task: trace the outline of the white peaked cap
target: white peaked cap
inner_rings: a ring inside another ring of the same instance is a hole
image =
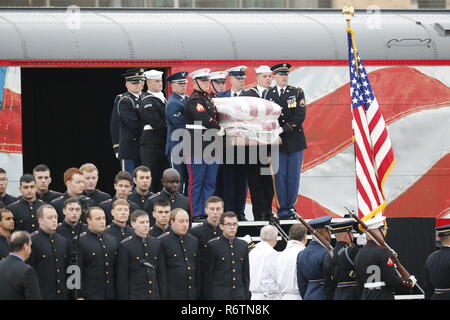
[[[365,222],[365,223],[370,230],[374,230],[384,226],[384,222],[386,218],[386,217],[379,214],[373,218]]]
[[[196,70],[190,73],[189,76],[190,77],[193,79],[204,77],[209,77],[210,68],[205,68],[203,69]]]
[[[161,71],[155,70],[154,69],[144,72],[145,78],[151,80],[155,80],[162,79],[162,76],[163,72]]]
[[[238,66],[225,70],[226,72],[230,72],[245,71],[247,70],[247,66]]]
[[[228,72],[224,71],[216,71],[218,72],[213,72],[209,74],[210,81],[211,80],[216,80],[223,79],[225,80],[228,75]]]
[[[255,69],[255,70],[257,74],[264,73],[272,73],[272,72],[269,66],[265,65],[262,65],[256,68]]]

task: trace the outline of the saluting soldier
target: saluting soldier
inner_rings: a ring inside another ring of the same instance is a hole
[[[66,283],[66,269],[68,265],[70,257],[70,253],[68,243],[65,238],[58,234],[56,231],[58,224],[58,216],[56,210],[50,204],[43,204],[37,211],[37,215],[40,229],[31,234],[32,246],[32,251],[27,263],[36,270],[42,299],[47,300],[65,300],[69,299],[69,294]]]
[[[133,234],[122,241],[119,246],[116,264],[116,276],[117,298],[121,300],[155,300],[160,299],[159,284],[160,270],[158,270],[158,257],[160,249],[160,241],[152,238],[148,236],[150,226],[148,214],[142,210],[137,210],[132,213],[130,218],[132,227],[134,228]]]
[[[304,250],[300,252],[297,258],[297,278],[299,291],[303,300],[324,300],[325,297],[323,287],[324,283],[323,272],[323,266],[324,258],[328,251],[314,236],[313,237],[308,246]],[[331,236],[328,227],[331,221],[331,217],[325,216],[310,221],[309,223],[312,228],[329,242],[331,240]]]
[[[36,198],[36,183],[35,179],[32,175],[28,174],[24,174],[20,179],[19,191],[20,191],[23,197],[12,204],[6,207],[13,213],[14,217],[14,225],[16,231],[21,230],[31,233],[38,229],[38,224],[36,212],[38,208],[44,204],[44,202]]]
[[[425,266],[426,275],[425,290],[425,299],[440,300],[450,300],[450,224],[445,226],[436,227],[436,230],[440,239],[441,245],[440,250],[433,253],[428,257]]]
[[[197,263],[198,241],[195,237],[188,233],[189,225],[189,215],[184,209],[173,209],[170,216],[171,231],[164,234],[159,237],[161,244],[160,255],[158,259],[158,266],[159,270],[166,270],[160,281],[160,291],[162,299],[177,300],[196,300]]]
[[[394,291],[403,291],[407,292],[410,288],[414,287],[416,280],[414,276],[404,280],[396,271],[394,262],[391,256],[392,254],[388,249],[377,245],[368,233],[368,240],[366,245],[360,249],[358,254],[355,259],[355,268],[358,291],[362,293],[361,300],[395,300]],[[365,222],[369,229],[370,229],[380,237],[384,238],[387,232],[384,221],[386,217],[379,215]]]
[[[168,200],[164,199],[157,199],[154,203],[152,214],[153,218],[154,218],[155,222],[149,233],[150,237],[156,238],[169,231],[170,231],[170,218],[171,206]]]
[[[236,237],[238,226],[238,222],[237,215],[232,212],[224,212],[220,219],[220,228],[224,231],[222,235],[209,241],[207,245],[207,251],[205,277],[204,284],[205,288],[206,298],[210,300],[246,300],[250,299],[249,285],[250,281],[249,264],[249,251],[247,242]]]
[[[57,229],[57,233],[64,237],[70,245],[72,241],[76,235],[81,233],[87,231],[87,226],[80,221],[82,210],[81,205],[78,200],[78,198],[73,197],[65,200],[63,210],[64,218],[63,222],[59,223]]]
[[[11,234],[14,230],[14,218],[12,213],[9,209],[5,208],[1,208],[0,211],[0,261],[7,257],[9,253],[8,242],[9,242],[9,238]]]
[[[19,199],[6,193],[6,191],[8,183],[8,177],[7,179],[6,171],[2,168],[0,168],[0,203],[2,203],[6,206],[10,205],[18,200]]]
[[[112,203],[111,213],[113,217],[112,223],[106,227],[105,234],[111,235],[116,241],[119,246],[120,242],[132,234],[133,232],[132,228],[127,225],[130,213],[130,206],[127,200],[123,199],[117,199]]]
[[[128,200],[138,205],[140,209],[144,209],[145,201],[150,197],[154,195],[150,190],[150,187],[152,180],[151,172],[149,168],[145,166],[140,166],[134,169],[133,176],[133,180],[135,184],[135,189],[128,195]]]
[[[111,198],[111,196],[105,192],[101,191],[96,188],[98,181],[99,176],[99,172],[97,168],[94,164],[90,163],[85,163],[80,167],[80,171],[83,173],[84,185],[83,194],[90,198],[92,200],[90,203],[91,206],[96,206],[100,203]]]
[[[50,203],[53,200],[63,195],[62,193],[53,190],[49,190],[49,186],[52,180],[51,177],[50,170],[47,165],[41,164],[36,166],[33,170],[33,175],[35,178],[37,186],[37,195],[36,193],[37,198],[41,200],[46,203]]]
[[[278,161],[278,170],[275,174],[275,194],[279,219],[295,219],[295,217],[291,212],[297,199],[300,181],[300,174],[303,158],[303,151],[307,146],[302,124],[305,119],[306,111],[305,95],[302,89],[288,85],[288,76],[291,65],[288,63],[281,63],[271,67],[277,85],[269,89],[265,94],[265,98],[276,103],[282,107],[282,112],[278,120],[280,127],[280,137],[282,141],[279,147],[279,153],[277,157],[272,154],[272,162]]]
[[[357,291],[356,280],[356,275],[354,269],[354,260],[359,248],[353,245],[353,240],[354,238],[352,232],[355,223],[353,219],[347,220],[331,224],[330,228],[336,239],[336,243],[334,249],[326,254],[324,260],[324,290],[325,300],[358,300],[360,296]]]

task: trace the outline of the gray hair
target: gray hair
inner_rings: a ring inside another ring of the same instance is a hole
[[[278,229],[275,227],[271,225],[267,225],[263,227],[260,232],[260,237],[262,241],[269,241],[276,240],[276,239],[278,235]]]

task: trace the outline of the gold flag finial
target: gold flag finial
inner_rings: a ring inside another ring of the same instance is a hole
[[[344,6],[342,12],[345,17],[345,18],[347,22],[347,27],[350,28],[351,16],[352,18],[355,14],[355,10],[353,6],[349,3],[348,4]]]

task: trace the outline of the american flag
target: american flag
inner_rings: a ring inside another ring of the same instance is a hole
[[[350,80],[351,107],[353,118],[352,123],[356,164],[356,180],[358,211],[358,215],[366,220],[370,219],[385,208],[386,204],[382,189],[383,185],[395,162],[392,146],[380,108],[372,90],[369,79],[366,72],[361,59],[357,53],[352,32],[348,32],[349,58]]]

